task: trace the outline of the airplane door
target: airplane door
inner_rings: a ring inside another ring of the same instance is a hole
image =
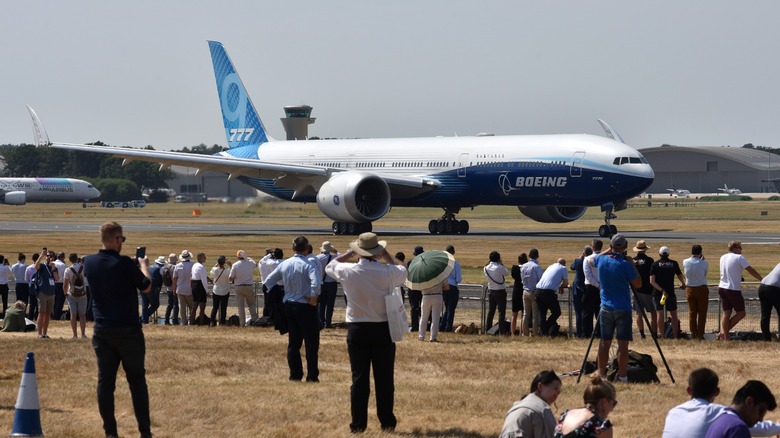
[[[570,177],[582,177],[582,166],[584,159],[585,151],[578,151],[574,153],[571,167],[570,172]]]
[[[464,178],[466,175],[466,168],[469,154],[467,153],[462,153],[459,158],[457,168],[458,166],[457,173],[459,178]]]

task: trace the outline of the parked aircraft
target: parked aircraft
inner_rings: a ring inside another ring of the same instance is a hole
[[[126,163],[136,160],[160,163],[161,169],[175,164],[196,168],[196,174],[209,170],[223,172],[268,194],[291,201],[316,202],[322,213],[333,220],[332,229],[335,234],[355,234],[372,229],[372,223],[382,218],[393,206],[443,208],[443,215],[429,222],[429,233],[440,234],[468,233],[469,223],[454,217],[461,209],[484,205],[516,206],[523,215],[540,222],[560,223],[578,220],[590,206],[600,206],[605,223],[598,230],[603,238],[618,232],[610,220],[616,218],[613,212],[626,208],[626,200],[644,191],[654,180],[653,170],[640,152],[624,144],[619,134],[603,121],[599,121],[609,138],[587,135],[533,135],[329,140],[277,141],[269,136],[222,44],[211,40],[209,44],[229,150],[209,156],[170,152],[51,142],[35,112],[30,108],[37,144],[57,148],[105,153],[124,159]]]
[[[691,193],[689,190],[685,189],[677,189],[673,184],[673,188],[667,188],[666,190],[670,192],[670,196],[674,197],[675,198],[681,197],[685,198],[689,198]]]
[[[100,192],[91,184],[83,180],[66,178],[0,178],[0,203],[11,205],[23,205],[28,202],[57,201],[81,201],[85,203],[90,199],[100,196]]]
[[[726,185],[725,183],[723,188],[718,188],[718,191],[722,192],[730,196],[735,196],[740,195],[742,194],[741,190],[740,190],[736,188],[728,188],[727,183]]]

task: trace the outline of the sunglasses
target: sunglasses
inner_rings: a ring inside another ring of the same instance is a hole
[[[120,238],[123,243],[126,241],[126,236],[122,235],[120,236],[116,236],[116,238]]]

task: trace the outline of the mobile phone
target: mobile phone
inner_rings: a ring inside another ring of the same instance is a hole
[[[144,246],[142,247],[137,247],[135,256],[137,257],[135,258],[144,258],[146,255],[146,247]]]

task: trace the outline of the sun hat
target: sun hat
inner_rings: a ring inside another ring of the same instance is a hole
[[[645,244],[647,243],[643,240],[639,240],[636,245],[633,249],[633,251],[638,252],[643,252],[651,248]]]
[[[321,249],[320,247],[321,252],[326,253],[330,253],[334,251],[335,249],[330,242],[331,241],[324,241],[322,244]]]
[[[385,241],[378,240],[376,234],[371,232],[367,232],[359,235],[357,241],[350,242],[350,248],[359,255],[369,257],[377,255],[383,252],[385,249],[387,242]]]
[[[156,264],[163,265],[165,264],[166,260],[165,256],[159,256],[155,261]]]
[[[179,257],[180,261],[189,261],[191,257],[191,255],[187,249],[183,250]]]

